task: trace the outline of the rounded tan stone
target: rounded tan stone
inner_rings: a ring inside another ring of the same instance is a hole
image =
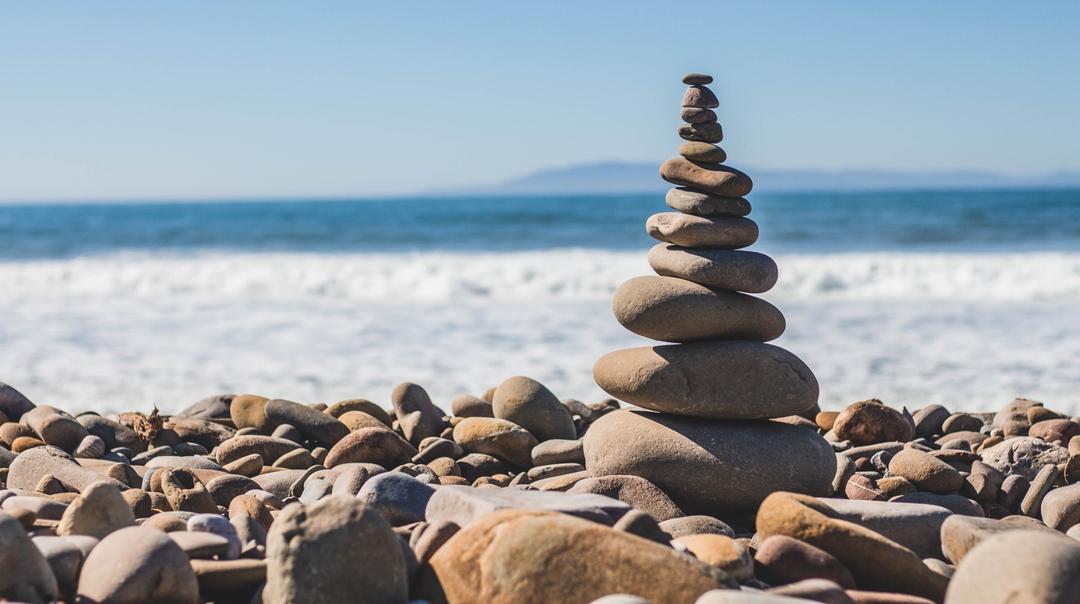
[[[717,197],[704,192],[685,187],[676,187],[669,190],[665,197],[666,204],[673,209],[684,213],[703,216],[744,216],[750,213],[752,208],[749,201],[740,197]]]
[[[717,121],[717,115],[713,110],[705,108],[689,107],[684,107],[681,111],[681,117],[685,122],[693,124],[702,123],[713,122]]]
[[[957,470],[947,463],[919,450],[906,448],[895,454],[889,462],[888,467],[890,474],[908,479],[921,490],[937,493],[949,493],[957,491],[964,482],[964,478]]]
[[[474,417],[475,418],[465,418],[454,427],[453,439],[470,453],[481,453],[501,459],[519,468],[531,467],[531,450],[538,445],[537,440],[529,431],[510,421],[502,419]]]
[[[682,157],[677,157],[665,161],[660,168],[660,177],[673,184],[689,187],[722,197],[743,197],[750,193],[753,187],[752,181],[748,175],[734,168],[725,165],[695,162]]]
[[[682,107],[717,108],[719,104],[717,97],[710,89],[703,85],[692,85],[687,88],[684,94],[682,101]]]
[[[699,141],[686,141],[679,145],[678,153],[683,157],[689,160],[705,163],[718,164],[723,163],[727,158],[726,152],[722,148],[710,143]]]
[[[86,535],[101,539],[114,531],[135,524],[135,515],[117,487],[104,483],[95,483],[86,488],[65,510],[56,531],[58,535]]]
[[[836,457],[828,443],[813,430],[774,422],[708,420],[625,409],[609,413],[592,424],[583,439],[587,471],[594,476],[631,475],[646,479],[663,491],[686,513],[723,517],[729,514],[752,511],[769,493],[779,490],[825,495],[833,493],[831,483],[836,470]]]
[[[273,429],[274,424],[268,420],[265,414],[265,406],[269,399],[258,395],[244,394],[235,397],[230,405],[230,416],[237,429],[250,427],[262,432],[268,432]]]
[[[598,385],[615,398],[652,410],[695,417],[719,419],[765,419],[799,414],[816,407],[819,389],[816,379],[808,367],[794,354],[773,345],[744,341],[710,341],[627,349],[606,354],[594,364],[594,377]]]
[[[88,434],[86,428],[71,416],[55,407],[45,406],[39,406],[30,410],[23,415],[20,421],[36,433],[44,443],[60,448],[69,453],[74,452],[80,443]]]
[[[1042,531],[1016,530],[1001,533],[985,539],[964,556],[949,584],[944,604],[1074,604],[1080,592],[1080,543],[1063,535],[1046,533]]]
[[[763,501],[756,516],[757,539],[766,539],[774,535],[784,535],[807,543],[823,550],[837,559],[850,570],[859,586],[864,589],[910,593],[940,602],[949,580],[931,571],[916,553],[874,531],[854,523],[834,517],[835,513],[824,501],[803,495],[779,492],[770,495]]]
[[[777,264],[767,255],[749,251],[708,248],[702,249],[686,248],[666,243],[659,243],[651,249],[648,256],[650,265],[656,273],[662,276],[677,277],[707,286],[750,293],[764,293],[774,286],[778,277]]]
[[[429,561],[431,576],[420,582],[420,588],[414,597],[436,601],[423,587],[439,582],[448,602],[486,602],[492,604],[558,602],[587,602],[612,593],[632,593],[654,602],[691,602],[704,592],[728,583],[722,572],[660,544],[586,520],[559,513],[518,510],[507,510],[489,514],[463,528],[438,549]]]
[[[681,536],[675,540],[684,545],[696,558],[709,565],[720,569],[737,580],[744,581],[753,577],[753,561],[747,549],[733,538],[721,535],[711,534]]]
[[[780,337],[785,328],[785,318],[776,307],[762,299],[730,291],[711,289],[686,280],[672,277],[643,276],[631,279],[620,286],[613,297],[613,309],[616,319],[630,331],[650,339],[672,342],[687,342],[706,339],[729,339],[767,341]]]
[[[127,527],[112,533],[95,546],[85,561],[78,584],[79,601],[124,603],[133,602],[154,602],[162,604],[193,604],[199,601],[198,583],[187,556],[179,546],[163,532],[145,527]]]
[[[389,429],[388,426],[377,418],[365,412],[356,410],[352,410],[341,414],[338,418],[350,431],[354,431],[358,429],[367,427],[372,428]]]
[[[901,413],[883,404],[880,400],[872,399],[851,404],[840,413],[834,421],[833,430],[839,440],[849,440],[856,446],[895,441],[906,442],[912,437],[914,426]]]
[[[216,449],[218,463],[227,465],[239,459],[252,454],[258,454],[263,459],[263,463],[268,465],[286,453],[301,447],[297,443],[288,439],[251,434],[242,434],[223,441]]]
[[[413,446],[395,433],[384,428],[361,428],[351,432],[332,447],[326,456],[325,463],[326,467],[331,468],[344,463],[373,463],[389,469],[404,463],[408,463],[417,452]]]
[[[757,240],[759,232],[757,224],[748,218],[740,217],[710,217],[698,216],[676,212],[665,212],[652,215],[646,222],[646,230],[652,238],[665,242],[686,247],[693,247],[735,249],[746,247],[753,244]]]
[[[680,137],[688,141],[708,143],[717,143],[723,141],[723,132],[722,127],[719,123],[713,122],[706,122],[695,124],[684,124],[678,127],[677,131]]]
[[[350,411],[357,411],[364,412],[390,427],[393,420],[389,412],[377,404],[367,399],[348,399],[332,404],[327,408],[326,413],[340,419],[343,414]]]
[[[496,389],[492,403],[493,412],[496,418],[507,420],[529,431],[539,441],[554,439],[573,439],[577,437],[576,429],[569,409],[548,389],[536,380],[523,376],[514,376],[502,382]]]

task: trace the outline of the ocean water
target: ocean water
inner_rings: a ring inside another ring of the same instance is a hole
[[[666,208],[661,195],[539,197],[0,206],[0,377],[36,401],[75,409],[176,409],[218,392],[253,392],[307,402],[365,397],[385,404],[395,383],[420,382],[441,405],[460,392],[478,393],[513,374],[536,376],[560,396],[591,400],[604,396],[591,380],[591,364],[607,350],[648,343],[618,326],[610,311],[611,293],[628,277],[649,273],[644,220]],[[935,402],[966,410],[991,410],[1020,395],[1040,399],[1057,410],[1080,411],[1080,191],[1029,191],[755,194],[750,197],[763,237],[752,248],[772,255],[780,265],[780,283],[766,296],[787,315],[788,331],[776,343],[797,353],[817,373],[825,409],[871,397],[913,407]]]

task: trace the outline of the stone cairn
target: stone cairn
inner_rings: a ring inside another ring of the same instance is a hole
[[[743,172],[725,165],[726,152],[716,145],[724,136],[714,110],[719,104],[708,75],[693,73],[682,78],[688,86],[682,101],[679,156],[662,163],[660,177],[676,186],[667,193],[666,204],[676,211],[655,214],[646,221],[647,233],[661,242],[651,249],[648,260],[657,275],[632,278],[616,291],[613,303],[614,315],[623,326],[641,336],[674,344],[620,350],[601,357],[593,369],[596,382],[613,397],[658,413],[623,410],[610,414],[592,428],[585,438],[587,466],[593,474],[633,474],[652,480],[685,509],[715,515],[752,512],[767,494],[779,490],[828,495],[835,468],[834,454],[827,442],[811,430],[771,420],[793,416],[815,417],[819,387],[811,370],[791,352],[767,343],[783,334],[786,319],[771,303],[750,295],[768,291],[778,279],[776,262],[762,253],[742,250],[758,240],[758,225],[747,217],[752,180]]]

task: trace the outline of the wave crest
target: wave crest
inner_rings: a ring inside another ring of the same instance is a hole
[[[567,249],[538,252],[490,253],[437,252],[397,254],[299,254],[103,255],[64,260],[0,263],[0,280],[17,300],[29,301],[38,297],[63,296],[104,298],[173,296],[207,298],[242,296],[285,298],[321,297],[361,301],[465,302],[486,300],[607,299],[621,282],[635,275],[649,273],[645,250],[629,252]],[[900,253],[776,255],[781,271],[778,285],[767,297],[775,299],[911,299],[944,298],[973,301],[1074,299],[1080,296],[1080,253],[1058,252],[946,254]]]

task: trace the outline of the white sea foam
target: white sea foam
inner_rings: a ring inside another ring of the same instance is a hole
[[[591,378],[591,363],[607,350],[646,343],[616,324],[609,309],[610,295],[625,278],[648,272],[644,251],[555,250],[517,253],[299,254],[102,255],[75,259],[0,263],[0,377],[36,400],[74,408],[146,408],[152,401],[171,411],[200,397],[222,391],[250,391],[308,401],[364,396],[384,402],[394,383],[407,380],[423,383],[441,403],[463,391],[478,392],[512,374],[530,374],[550,385],[560,396],[601,397]],[[902,253],[777,255],[782,281],[768,297],[788,315],[789,331],[778,343],[801,355],[818,375],[825,407],[872,396],[911,406],[940,401],[962,409],[991,409],[1016,395],[1040,397],[1061,410],[1080,410],[1080,253],[922,254]]]
[[[470,300],[586,300],[607,298],[626,277],[648,271],[643,251],[621,252],[578,249],[540,252],[485,253],[432,252],[407,254],[296,254],[106,255],[74,259],[0,263],[0,279],[7,291],[26,300],[57,294],[97,297],[206,296],[212,298],[250,295],[289,298],[315,297],[340,300],[460,302]],[[1066,300],[1080,298],[1080,253],[1030,253],[942,254],[896,253],[776,255],[782,278],[770,297],[781,299],[911,299],[946,298],[950,300]]]

